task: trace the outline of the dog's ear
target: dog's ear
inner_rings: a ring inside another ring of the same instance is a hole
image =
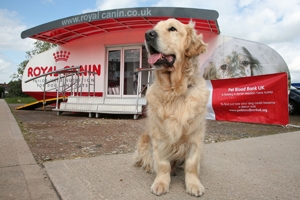
[[[194,30],[195,24],[195,23],[191,21],[186,26],[187,35],[186,40],[184,45],[185,49],[185,55],[189,57],[192,57],[200,55],[200,54],[205,52],[207,48],[207,44],[204,43],[202,39],[202,34],[197,35],[195,28]]]
[[[259,75],[263,73],[262,70],[261,64],[260,64],[259,60],[258,60],[254,57],[252,55],[248,50],[246,47],[242,47],[243,52],[247,55],[250,60],[251,66],[251,76],[255,75]]]
[[[208,63],[207,63],[205,68],[204,69],[203,74],[203,78],[206,80],[212,80],[217,79],[217,73],[214,65],[212,61],[208,61]]]

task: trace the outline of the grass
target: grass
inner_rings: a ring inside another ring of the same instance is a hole
[[[5,100],[7,104],[26,104],[31,103],[37,101],[35,98],[31,97],[7,97],[3,99]]]

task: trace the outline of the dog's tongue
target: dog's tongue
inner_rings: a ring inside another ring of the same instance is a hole
[[[162,54],[160,53],[156,53],[158,54],[154,54],[150,55],[149,59],[148,60],[149,65],[150,64],[154,64],[155,63],[160,59],[162,58]]]

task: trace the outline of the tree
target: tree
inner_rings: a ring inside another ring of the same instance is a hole
[[[37,40],[33,45],[34,47],[31,51],[27,51],[26,54],[26,60],[25,60],[19,64],[19,66],[17,70],[11,77],[12,79],[9,84],[10,85],[9,94],[11,96],[26,96],[22,91],[22,85],[21,87],[22,80],[22,76],[24,72],[26,66],[31,58],[35,55],[39,54],[57,46],[58,45],[42,41]]]
[[[5,89],[4,87],[0,86],[0,98],[4,97]]]
[[[25,60],[21,63],[20,63],[16,73],[15,73],[11,76],[12,80],[12,81],[17,80],[21,80],[22,78],[23,73],[27,64],[28,64],[29,60]]]
[[[11,76],[12,80],[21,80],[22,78],[22,76],[26,66],[31,58],[36,55],[46,51],[52,48],[57,47],[57,45],[55,44],[50,43],[42,41],[36,40],[33,45],[35,47],[30,51],[28,51],[27,50],[25,58],[27,59],[20,63],[16,73],[15,73]]]
[[[22,80],[13,80],[15,81],[10,81],[9,84],[9,88],[8,92],[10,97],[22,97],[29,96],[27,95],[22,92],[21,81]]]

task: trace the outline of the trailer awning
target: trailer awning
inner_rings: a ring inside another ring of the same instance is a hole
[[[21,33],[21,38],[31,38],[35,39],[60,45],[82,38],[98,34],[105,34],[113,32],[122,31],[141,29],[150,29],[157,23],[162,20],[165,20],[169,18],[175,18],[183,23],[187,23],[191,20],[196,23],[196,29],[200,32],[206,31],[218,34],[220,33],[219,27],[217,21],[219,15],[217,11],[200,9],[186,8],[158,7],[145,7],[141,8],[135,8],[119,9],[87,13],[73,16],[61,19],[37,26],[30,29],[26,30]]]

